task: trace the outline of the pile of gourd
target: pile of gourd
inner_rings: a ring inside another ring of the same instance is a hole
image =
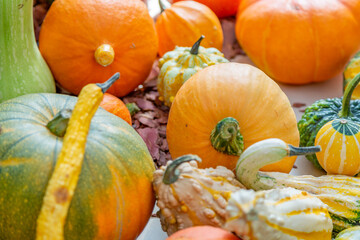
[[[32,18],[32,0],[0,0],[0,9],[7,9],[0,14],[0,172],[0,239],[137,239],[150,218],[156,199],[162,228],[170,235],[169,239],[290,239],[360,239],[360,179],[354,176],[360,172],[360,100],[350,100],[360,98],[360,58],[357,54],[347,65],[344,72],[344,98],[320,99],[308,108],[298,123],[287,97],[275,81],[290,84],[303,84],[327,80],[341,73],[349,60],[360,48],[360,3],[356,0],[277,1],[255,0],[174,1],[172,5],[164,0],[159,0],[161,12],[154,23],[145,4],[139,0],[57,0],[53,2],[41,27],[38,46],[35,41]],[[158,55],[160,72],[157,85],[160,100],[170,108],[166,136],[173,161],[156,170],[145,143],[133,128],[129,111],[120,99],[145,81]],[[223,33],[219,18],[236,15],[235,34],[240,45],[256,66],[229,62],[222,53]],[[329,173],[320,177],[289,175],[297,155],[304,155],[318,167]],[[54,80],[72,95],[57,94]]]

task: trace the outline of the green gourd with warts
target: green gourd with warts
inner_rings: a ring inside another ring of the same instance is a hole
[[[328,210],[333,222],[333,233],[335,234],[347,228],[360,225],[360,179],[341,175],[325,175],[320,177],[316,177],[308,175],[301,176],[297,176],[276,172],[263,172],[258,169],[268,164],[277,162],[286,156],[295,155],[313,154],[320,151],[320,147],[316,146],[304,148],[296,148],[279,139],[267,139],[254,144],[244,151],[237,162],[236,171],[237,178],[245,187],[257,190],[266,190],[279,188],[290,187],[307,192],[312,195],[317,197],[328,206]]]
[[[183,84],[187,80],[198,71],[208,66],[216,64],[228,62],[228,61],[220,51],[215,48],[206,48],[199,46],[204,36],[199,37],[201,38],[191,47],[176,47],[175,50],[168,52],[159,60],[160,73],[158,79],[157,86],[159,93],[159,99],[167,106],[171,106],[175,96],[178,91]]]
[[[359,73],[360,73],[360,52],[358,52],[347,64],[343,73],[343,82],[344,92],[352,79]],[[360,99],[360,86],[357,86],[352,94],[351,98],[354,99]]]
[[[42,57],[36,43],[35,38],[33,22],[33,1],[27,0],[0,0],[0,62],[0,102],[23,95],[31,93],[38,93],[42,92],[55,93],[55,83],[52,75],[46,63]]]

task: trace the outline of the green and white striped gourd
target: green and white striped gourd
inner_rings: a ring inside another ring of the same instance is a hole
[[[232,194],[228,202],[227,211],[227,219],[224,228],[232,232],[243,239],[255,240],[259,239],[274,240],[330,240],[332,235],[332,221],[329,215],[326,205],[317,198],[303,191],[292,188],[284,188],[282,189],[274,189],[255,192],[252,190],[240,190]]]
[[[333,229],[334,233],[338,233],[344,229],[355,226],[360,225],[360,178],[338,175],[327,175],[316,177],[308,175],[300,176],[295,176],[287,174],[275,172],[262,172],[258,170],[265,165],[277,162],[286,156],[296,155],[310,153],[318,151],[317,147],[297,148],[287,144],[283,141],[279,139],[268,139],[256,143],[245,150],[237,163],[236,172],[237,179],[246,187],[256,190],[265,190],[279,188],[290,187],[307,192],[312,195],[317,197],[324,203],[328,205],[328,210],[333,221]]]
[[[352,227],[342,231],[336,236],[335,240],[359,240],[360,238],[360,226],[356,227]]]

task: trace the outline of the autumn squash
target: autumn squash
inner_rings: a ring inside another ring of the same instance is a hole
[[[360,52],[358,52],[347,64],[343,73],[343,80],[344,92],[348,85],[353,78],[359,73],[360,73]],[[360,99],[360,87],[356,87],[351,97],[353,99]]]
[[[360,239],[360,226],[356,227],[352,227],[342,231],[336,236],[335,240],[356,240]]]
[[[173,158],[189,153],[198,155],[203,161],[198,165],[203,168],[221,165],[233,170],[242,151],[254,143],[266,138],[277,137],[298,146],[299,138],[296,117],[287,97],[277,84],[261,71],[251,65],[236,63],[224,63],[210,66],[198,72],[185,82],[177,94],[170,110],[167,128],[167,137],[170,153]],[[288,157],[281,162],[265,167],[264,170],[290,172],[295,161],[295,157]]]
[[[274,189],[256,192],[252,190],[242,190],[232,193],[226,208],[227,214],[227,220],[224,228],[232,232],[243,239],[255,240],[259,239],[274,240],[282,239],[283,240],[313,240],[317,239],[326,240],[331,240],[333,225],[326,205],[317,198],[303,191],[297,190],[293,188],[284,188],[282,189]]]
[[[256,191],[261,190],[290,187],[306,192],[318,198],[328,206],[328,210],[333,222],[333,234],[335,235],[344,229],[355,226],[360,225],[360,210],[359,206],[360,198],[360,178],[351,177],[342,175],[327,175],[316,177],[310,175],[296,176],[278,172],[265,172],[259,171],[260,168],[270,163],[278,162],[286,156],[293,155],[314,153],[320,150],[319,146],[296,148],[279,139],[268,139],[256,143],[246,149],[239,159],[236,169],[236,174],[237,178],[243,185]]]
[[[207,6],[220,18],[232,16],[236,15],[241,0],[194,0],[196,1],[203,4]],[[173,0],[173,2],[184,1],[182,0]]]
[[[105,79],[111,76],[113,72],[120,71],[122,76],[107,92],[118,97],[124,96],[133,90],[147,78],[157,54],[158,43],[153,20],[149,14],[146,5],[141,1],[120,0],[116,1],[104,0],[99,1],[93,0],[56,0],[51,6],[42,25],[39,38],[39,48],[54,75],[55,79],[67,90],[78,95],[82,87],[89,83],[96,83],[101,79]]]
[[[90,124],[89,117],[90,111],[94,111],[91,104],[100,103],[101,95],[92,83],[91,89],[95,88],[94,92],[88,92],[79,98],[58,94],[30,94],[12,99],[0,104],[0,121],[1,125],[0,144],[0,203],[0,236],[4,239],[35,239],[37,231],[39,239],[46,231],[46,219],[55,219],[46,217],[37,221],[42,206],[46,188],[50,188],[49,179],[60,179],[58,175],[54,178],[58,159],[63,146],[67,153],[74,153],[77,159],[81,150],[87,126],[90,125],[81,170],[75,190],[65,219],[63,231],[65,240],[98,239],[135,239],[140,233],[146,224],[151,214],[155,199],[152,189],[152,181],[155,168],[147,147],[141,138],[131,126],[114,115],[102,109],[98,109]],[[57,204],[68,203],[68,194],[67,188],[60,188],[56,193]],[[64,109],[73,109],[76,121],[68,120],[69,116]],[[60,173],[72,169],[73,166],[67,168],[60,167]],[[78,99],[81,108],[73,107]],[[65,146],[66,135],[72,137]],[[56,218],[56,224],[62,224],[60,219]],[[63,181],[54,181],[60,185]],[[67,132],[67,121],[70,127]],[[44,202],[49,203],[46,196]],[[69,176],[60,174],[63,178]],[[53,237],[60,237],[54,233]],[[62,137],[65,131],[65,139]]]
[[[327,169],[332,173],[342,173],[351,175],[353,171],[357,171],[357,160],[348,162],[346,169],[342,170],[338,169],[340,162],[344,164],[345,159],[340,160],[340,155],[346,153],[336,153],[332,150],[340,149],[341,148],[338,141],[342,142],[341,135],[345,137],[343,140],[350,140],[357,133],[356,129],[357,124],[360,124],[360,100],[351,100],[352,94],[360,80],[360,73],[353,78],[345,92],[343,98],[320,99],[306,108],[304,113],[298,123],[298,126],[300,134],[300,146],[313,146],[320,129],[327,123],[335,119],[334,124],[342,127],[336,129],[328,130],[333,133],[350,128],[352,132],[346,131],[346,134],[338,134],[335,145],[339,146],[330,151],[336,155],[337,160]],[[317,155],[313,154],[305,156],[316,166],[321,169],[324,164],[325,159],[336,157],[328,155],[323,156],[324,152],[318,154],[321,158],[322,163],[319,163]],[[347,145],[351,148],[353,147],[357,149],[357,144],[353,145],[350,143]],[[325,147],[329,144],[325,143],[320,144]],[[337,125],[342,121],[345,123],[343,124]],[[330,139],[326,137],[322,140]],[[351,140],[352,143],[355,140]]]
[[[202,35],[199,40],[191,47],[176,47],[175,50],[168,52],[159,60],[159,65],[160,71],[157,82],[157,87],[159,94],[159,99],[164,102],[164,104],[170,107],[176,94],[185,81],[187,80],[198,71],[208,66],[220,63],[229,62],[220,51],[214,48],[205,48],[199,46],[204,37]]]
[[[223,42],[223,34],[221,25],[219,20],[212,10],[200,3],[193,1],[184,1],[175,3],[166,9],[166,0],[160,0],[160,6],[164,9],[158,17],[155,24],[157,32],[159,44],[158,52],[162,57],[166,52],[174,50],[176,46],[190,47],[198,40],[201,35],[206,36],[202,43],[202,46],[206,48],[213,47],[221,51]]]
[[[327,1],[319,0],[292,1],[282,0],[271,1],[265,0],[242,0],[238,11],[235,30],[238,42],[257,67],[262,70],[273,79],[287,84],[304,84],[323,81],[331,78],[342,72],[343,68],[350,58],[360,47],[360,5],[358,0],[331,0]]]
[[[236,236],[229,232],[221,228],[219,228],[211,226],[194,226],[196,227],[192,227],[181,230],[173,234],[165,240],[240,240]]]
[[[25,94],[45,92],[51,93],[55,93],[55,83],[52,75],[47,65],[42,57],[36,44],[33,23],[33,9],[32,1],[14,0],[10,1],[4,0],[0,0],[0,9],[4,9],[0,16],[0,65],[0,102]]]
[[[225,222],[225,208],[231,193],[244,187],[236,180],[233,172],[221,166],[215,168],[199,169],[196,161],[202,161],[198,156],[189,154],[180,157],[172,161],[168,161],[167,165],[163,166],[154,173],[153,187],[156,195],[157,205],[160,209],[157,214],[160,218],[162,229],[170,235],[182,229],[198,226],[208,225],[216,227],[221,227]]]
[[[100,106],[109,112],[119,117],[124,120],[129,124],[132,125],[132,122],[130,113],[126,105],[118,98],[108,93],[104,93],[103,98],[100,104]]]

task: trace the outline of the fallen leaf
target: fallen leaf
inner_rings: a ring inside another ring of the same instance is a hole
[[[158,137],[159,137],[158,130],[155,128],[139,128],[141,129],[137,129],[137,131],[142,138],[146,144],[148,148],[150,153],[153,158],[158,160],[160,156],[159,150],[159,146],[157,145]]]

